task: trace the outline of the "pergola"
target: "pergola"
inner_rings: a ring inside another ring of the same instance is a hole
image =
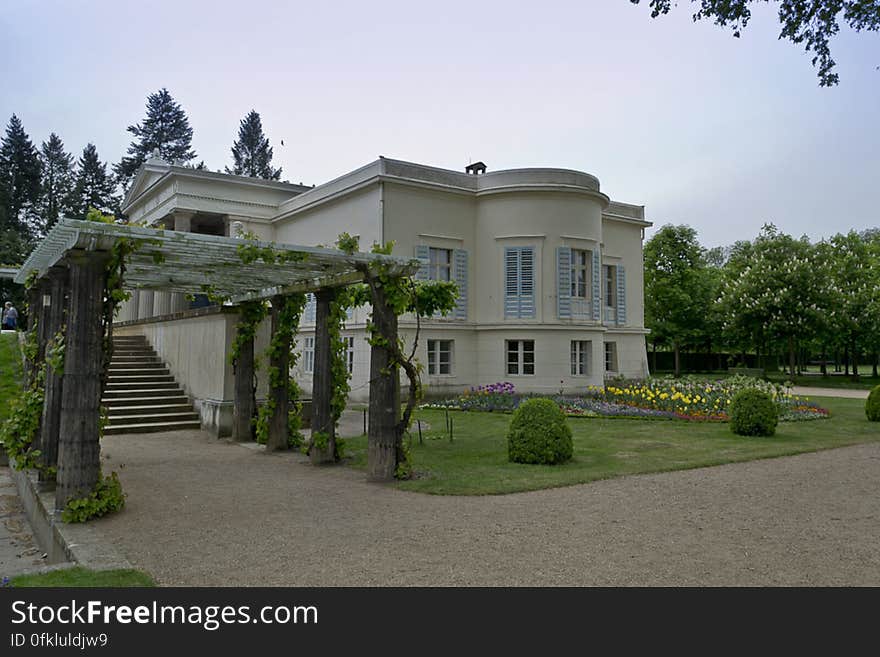
[[[122,240],[133,240],[137,247],[125,260],[124,286],[128,288],[200,294],[209,290],[229,298],[232,304],[261,299],[273,299],[273,332],[285,294],[314,292],[316,300],[315,356],[311,430],[331,436],[327,449],[311,449],[314,464],[333,460],[334,427],[331,411],[332,385],[329,322],[330,305],[340,288],[364,280],[371,269],[380,266],[389,276],[409,276],[418,269],[418,261],[377,254],[347,253],[333,249],[281,244],[97,222],[62,219],[28,257],[14,279],[21,284],[34,275],[36,279],[29,290],[32,330],[36,321],[38,364],[44,360],[47,342],[65,326],[65,353],[63,374],[47,368],[43,413],[39,439],[44,466],[56,466],[56,508],[63,508],[69,500],[88,495],[99,478],[100,448],[98,443],[104,368],[110,357],[105,352],[103,306],[107,265],[113,248]],[[376,480],[391,479],[396,438],[385,434],[395,425],[399,407],[399,386],[394,368],[388,369],[389,356],[380,344],[372,347],[369,430],[369,478]],[[243,354],[235,370],[233,439],[249,440],[253,409],[250,388],[253,375],[253,340],[249,341],[250,358]],[[287,386],[269,392],[276,402],[270,426],[269,444],[286,445]],[[242,247],[271,250],[271,260],[243,257]],[[286,349],[282,359],[269,365],[288,370]]]

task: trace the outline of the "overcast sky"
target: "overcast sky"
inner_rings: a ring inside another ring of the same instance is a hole
[[[124,128],[143,119],[146,94],[165,86],[188,113],[199,158],[214,170],[230,163],[230,147],[242,116],[253,107],[260,113],[286,180],[318,185],[383,155],[458,170],[471,161],[484,160],[491,170],[531,166],[565,167],[593,173],[611,198],[643,205],[654,224],[687,223],[696,228],[707,247],[753,237],[763,222],[772,221],[787,232],[819,238],[844,229],[880,226],[880,35],[842,31],[831,46],[841,80],[838,88],[818,88],[815,70],[801,47],[777,39],[779,29],[772,7],[755,6],[751,25],[739,40],[709,23],[692,23],[690,4],[682,0],[672,14],[652,21],[647,0],[637,7],[626,0],[414,2],[189,2],[27,2],[3,0],[0,16],[0,122],[16,112],[37,144],[54,131],[77,153],[91,140],[104,160],[119,161],[131,138]]]

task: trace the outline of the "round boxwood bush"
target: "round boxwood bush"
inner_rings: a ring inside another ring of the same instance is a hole
[[[509,460],[516,463],[539,464],[555,464],[562,463],[571,459],[573,452],[572,435],[564,414],[556,403],[548,399],[537,398],[524,401],[513,414],[508,433],[508,452]]]
[[[880,384],[872,389],[866,401],[865,409],[868,420],[876,422],[880,420]]]
[[[758,389],[748,388],[737,393],[731,401],[729,417],[731,431],[736,434],[744,436],[774,436],[778,420],[778,411],[775,403],[769,394]]]

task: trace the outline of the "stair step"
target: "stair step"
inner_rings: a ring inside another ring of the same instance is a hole
[[[118,416],[139,415],[190,413],[194,413],[192,405],[187,402],[180,402],[178,403],[154,403],[150,404],[146,403],[139,405],[118,405],[108,406],[108,410],[112,419]],[[155,401],[160,402],[161,398]]]
[[[118,367],[111,363],[108,373],[112,375],[115,374],[119,376],[136,376],[144,374],[164,374],[168,372],[167,366],[163,363],[139,363],[124,367]]]
[[[111,361],[109,370],[112,372],[115,370],[126,370],[131,370],[159,368],[166,368],[165,364],[157,359],[131,361]]]
[[[191,410],[186,412],[168,413],[154,413],[139,415],[117,415],[114,413],[109,414],[109,422],[110,426],[117,426],[133,424],[141,424],[157,422],[168,422],[199,421],[199,415]]]
[[[174,382],[174,377],[167,373],[161,373],[138,374],[130,375],[110,374],[108,378],[108,384],[146,383],[154,382],[159,383]]]
[[[202,427],[197,419],[190,421],[146,423],[119,425],[110,425],[104,428],[104,435],[113,435],[133,433],[143,433],[160,432],[199,429]]]
[[[113,359],[120,357],[128,358],[135,357],[156,357],[156,353],[151,349],[120,349],[114,348],[113,355]]]
[[[189,400],[187,396],[182,393],[162,390],[163,391],[153,391],[153,394],[134,396],[124,393],[117,396],[102,398],[101,403],[111,409],[119,407],[148,406],[152,405],[175,404],[188,404]]]
[[[171,395],[183,395],[184,393],[176,382],[172,382],[168,384],[161,384],[158,386],[152,386],[149,384],[122,384],[118,387],[114,387],[108,386],[104,393],[104,398],[109,399],[124,397],[149,397],[162,396],[163,393]]]

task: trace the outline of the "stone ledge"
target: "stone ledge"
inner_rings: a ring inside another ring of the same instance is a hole
[[[72,562],[93,570],[132,569],[132,565],[114,546],[106,542],[98,529],[92,523],[70,524],[61,522],[59,513],[54,511],[54,492],[40,492],[36,472],[21,472],[10,465],[10,474],[14,482],[37,542],[47,554],[50,563]]]
[[[181,320],[226,313],[227,314],[234,314],[239,312],[238,308],[233,306],[212,305],[201,308],[191,309],[168,314],[154,316],[142,319],[118,322],[113,323],[114,328],[133,327],[148,324]]]

